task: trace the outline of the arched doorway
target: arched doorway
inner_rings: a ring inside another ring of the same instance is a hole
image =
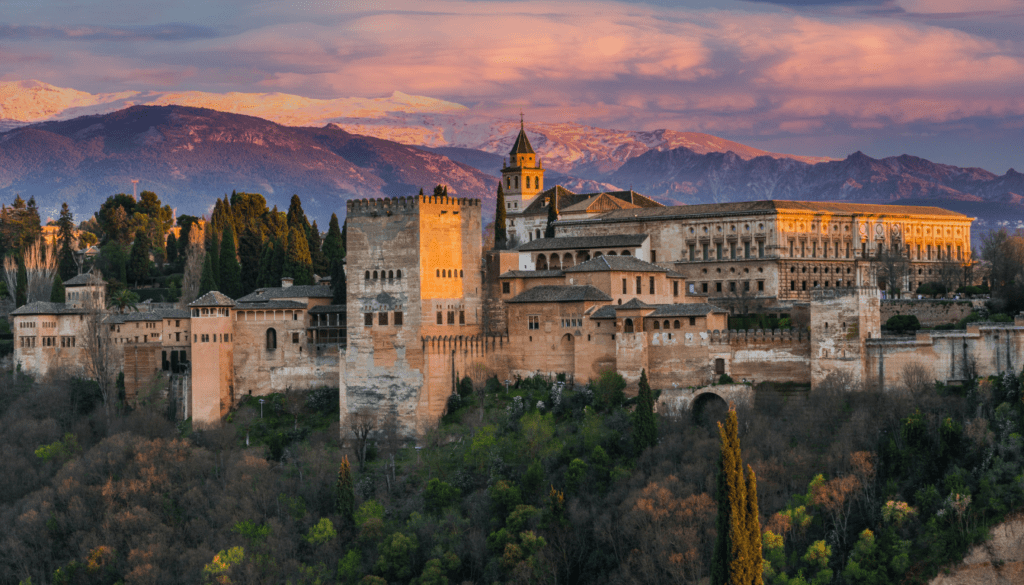
[[[626,318],[624,321],[624,325],[623,329],[624,333],[634,333],[634,324],[632,318]]]
[[[546,258],[545,254],[539,254],[537,258],[536,265],[536,270],[547,270],[548,268],[547,258]]]
[[[691,411],[694,423],[704,427],[710,432],[716,430],[718,421],[725,420],[728,410],[728,405],[725,400],[716,394],[710,392],[706,392],[694,398],[691,404]]]

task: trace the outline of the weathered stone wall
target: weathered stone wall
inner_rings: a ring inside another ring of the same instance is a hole
[[[308,314],[305,310],[243,310],[234,312],[234,370],[236,399],[246,395],[262,395],[290,390],[305,390],[327,385],[332,387],[337,381],[337,352],[332,348],[325,351],[310,343],[306,331]],[[276,347],[268,349],[267,336],[272,328],[276,339]]]
[[[834,288],[815,290],[812,297],[810,316],[811,353],[810,370],[812,386],[816,386],[832,373],[839,372],[846,374],[855,387],[864,382],[865,372],[862,359],[864,343],[869,339],[877,339],[880,335],[878,290],[870,288]]]
[[[123,369],[126,400],[131,403],[137,399],[141,391],[145,391],[161,369],[160,356],[160,345],[156,342],[133,344],[124,346],[124,354]]]
[[[673,416],[679,416],[692,409],[695,401],[705,394],[712,394],[719,397],[727,403],[739,406],[753,406],[755,391],[751,385],[743,384],[725,384],[692,388],[663,388],[656,405],[657,412]]]
[[[190,320],[193,337],[193,350],[191,370],[192,408],[193,424],[199,427],[219,425],[222,417],[226,415],[233,404],[234,369],[233,364],[233,343],[227,335],[233,335],[232,316],[210,316],[194,317]],[[209,341],[202,341],[205,334]]]
[[[897,315],[912,315],[916,316],[924,328],[931,328],[935,326],[955,322],[969,315],[976,307],[974,302],[969,300],[941,300],[927,299],[915,300],[906,299],[902,300],[886,300],[881,302],[881,322],[884,323],[890,318]]]
[[[804,383],[810,382],[810,339],[805,331],[796,330],[754,331],[723,331],[721,338],[712,335],[713,350],[717,350],[718,355],[724,354],[726,361],[726,372],[736,381],[744,380],[754,383],[769,381]]]
[[[54,376],[75,375],[83,375],[88,368],[88,362],[86,338],[86,323],[80,315],[21,315],[13,317],[12,326],[14,351],[13,356],[14,364],[19,364],[23,370],[36,376],[41,379],[47,379]],[[74,347],[61,347],[61,338],[75,338]],[[22,337],[35,338],[34,347],[22,347]],[[44,338],[55,339],[54,345],[44,345]]]

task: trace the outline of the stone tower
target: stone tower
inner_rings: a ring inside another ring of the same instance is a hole
[[[437,196],[423,196],[349,201],[347,208],[347,349],[343,359],[340,403],[343,417],[395,411],[407,434],[423,433],[442,414],[452,387],[449,379],[440,380],[442,368],[429,362],[424,339],[428,337],[464,338],[481,334],[483,320],[481,242],[481,210],[479,200]]]
[[[192,344],[191,385],[192,391],[191,395],[193,424],[199,426],[217,426],[232,406],[234,373],[233,358],[234,341],[232,324],[235,302],[221,292],[211,291],[190,304]]]
[[[507,216],[521,213],[544,188],[544,171],[541,164],[534,151],[525,132],[524,124],[521,118],[521,128],[510,152],[508,163],[501,169]]]

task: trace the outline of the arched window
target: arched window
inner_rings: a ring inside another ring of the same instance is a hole
[[[609,251],[607,255],[610,256],[615,256],[617,255],[615,251]]]
[[[654,319],[653,324],[653,328],[654,330],[658,330],[660,329],[660,325],[658,321]]]
[[[463,270],[459,270],[459,278],[463,278]]]
[[[624,333],[634,333],[634,326],[632,318],[627,318],[624,322]]]
[[[397,270],[396,273],[396,279],[401,279],[402,277],[402,275],[401,270]]]
[[[508,177],[506,177],[506,188],[510,188],[511,186],[511,179]]]
[[[621,254],[623,256],[630,256],[631,254],[628,250],[624,250]]]
[[[547,259],[545,254],[539,254],[537,258],[536,266],[538,270],[547,270],[548,266]]]
[[[369,280],[370,278],[370,273],[371,272],[367,271],[365,273],[365,280]]]
[[[372,276],[373,280],[377,280],[378,278],[378,273],[375,269],[375,271],[373,271]]]
[[[668,320],[665,320],[663,324],[663,328],[667,330],[668,328],[669,330],[670,325]]]
[[[451,278],[453,275],[451,270],[447,270],[448,278]]]
[[[676,329],[680,329],[680,322],[679,320],[675,320],[673,323],[673,328]]]
[[[391,280],[394,278],[394,272],[389,270],[388,273],[388,279]]]
[[[276,331],[273,327],[266,330],[266,350],[272,350],[276,349],[277,345],[277,338]]]

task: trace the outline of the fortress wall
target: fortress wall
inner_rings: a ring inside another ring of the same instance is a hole
[[[730,355],[726,368],[727,373],[736,381],[746,380],[756,383],[763,381],[772,381],[806,383],[810,381],[810,341],[807,332],[798,330],[776,330],[772,331],[749,330],[723,332],[722,336],[717,340],[719,345],[727,345]]]
[[[886,300],[881,302],[881,322],[884,323],[890,318],[897,315],[912,315],[916,316],[924,328],[930,328],[938,325],[955,322],[969,315],[976,307],[974,301],[964,300],[938,300],[932,299],[908,300]]]
[[[137,399],[139,392],[145,389],[150,384],[161,369],[160,356],[161,347],[159,342],[127,344],[124,349],[123,369],[124,375],[125,397],[128,402],[133,402]]]

